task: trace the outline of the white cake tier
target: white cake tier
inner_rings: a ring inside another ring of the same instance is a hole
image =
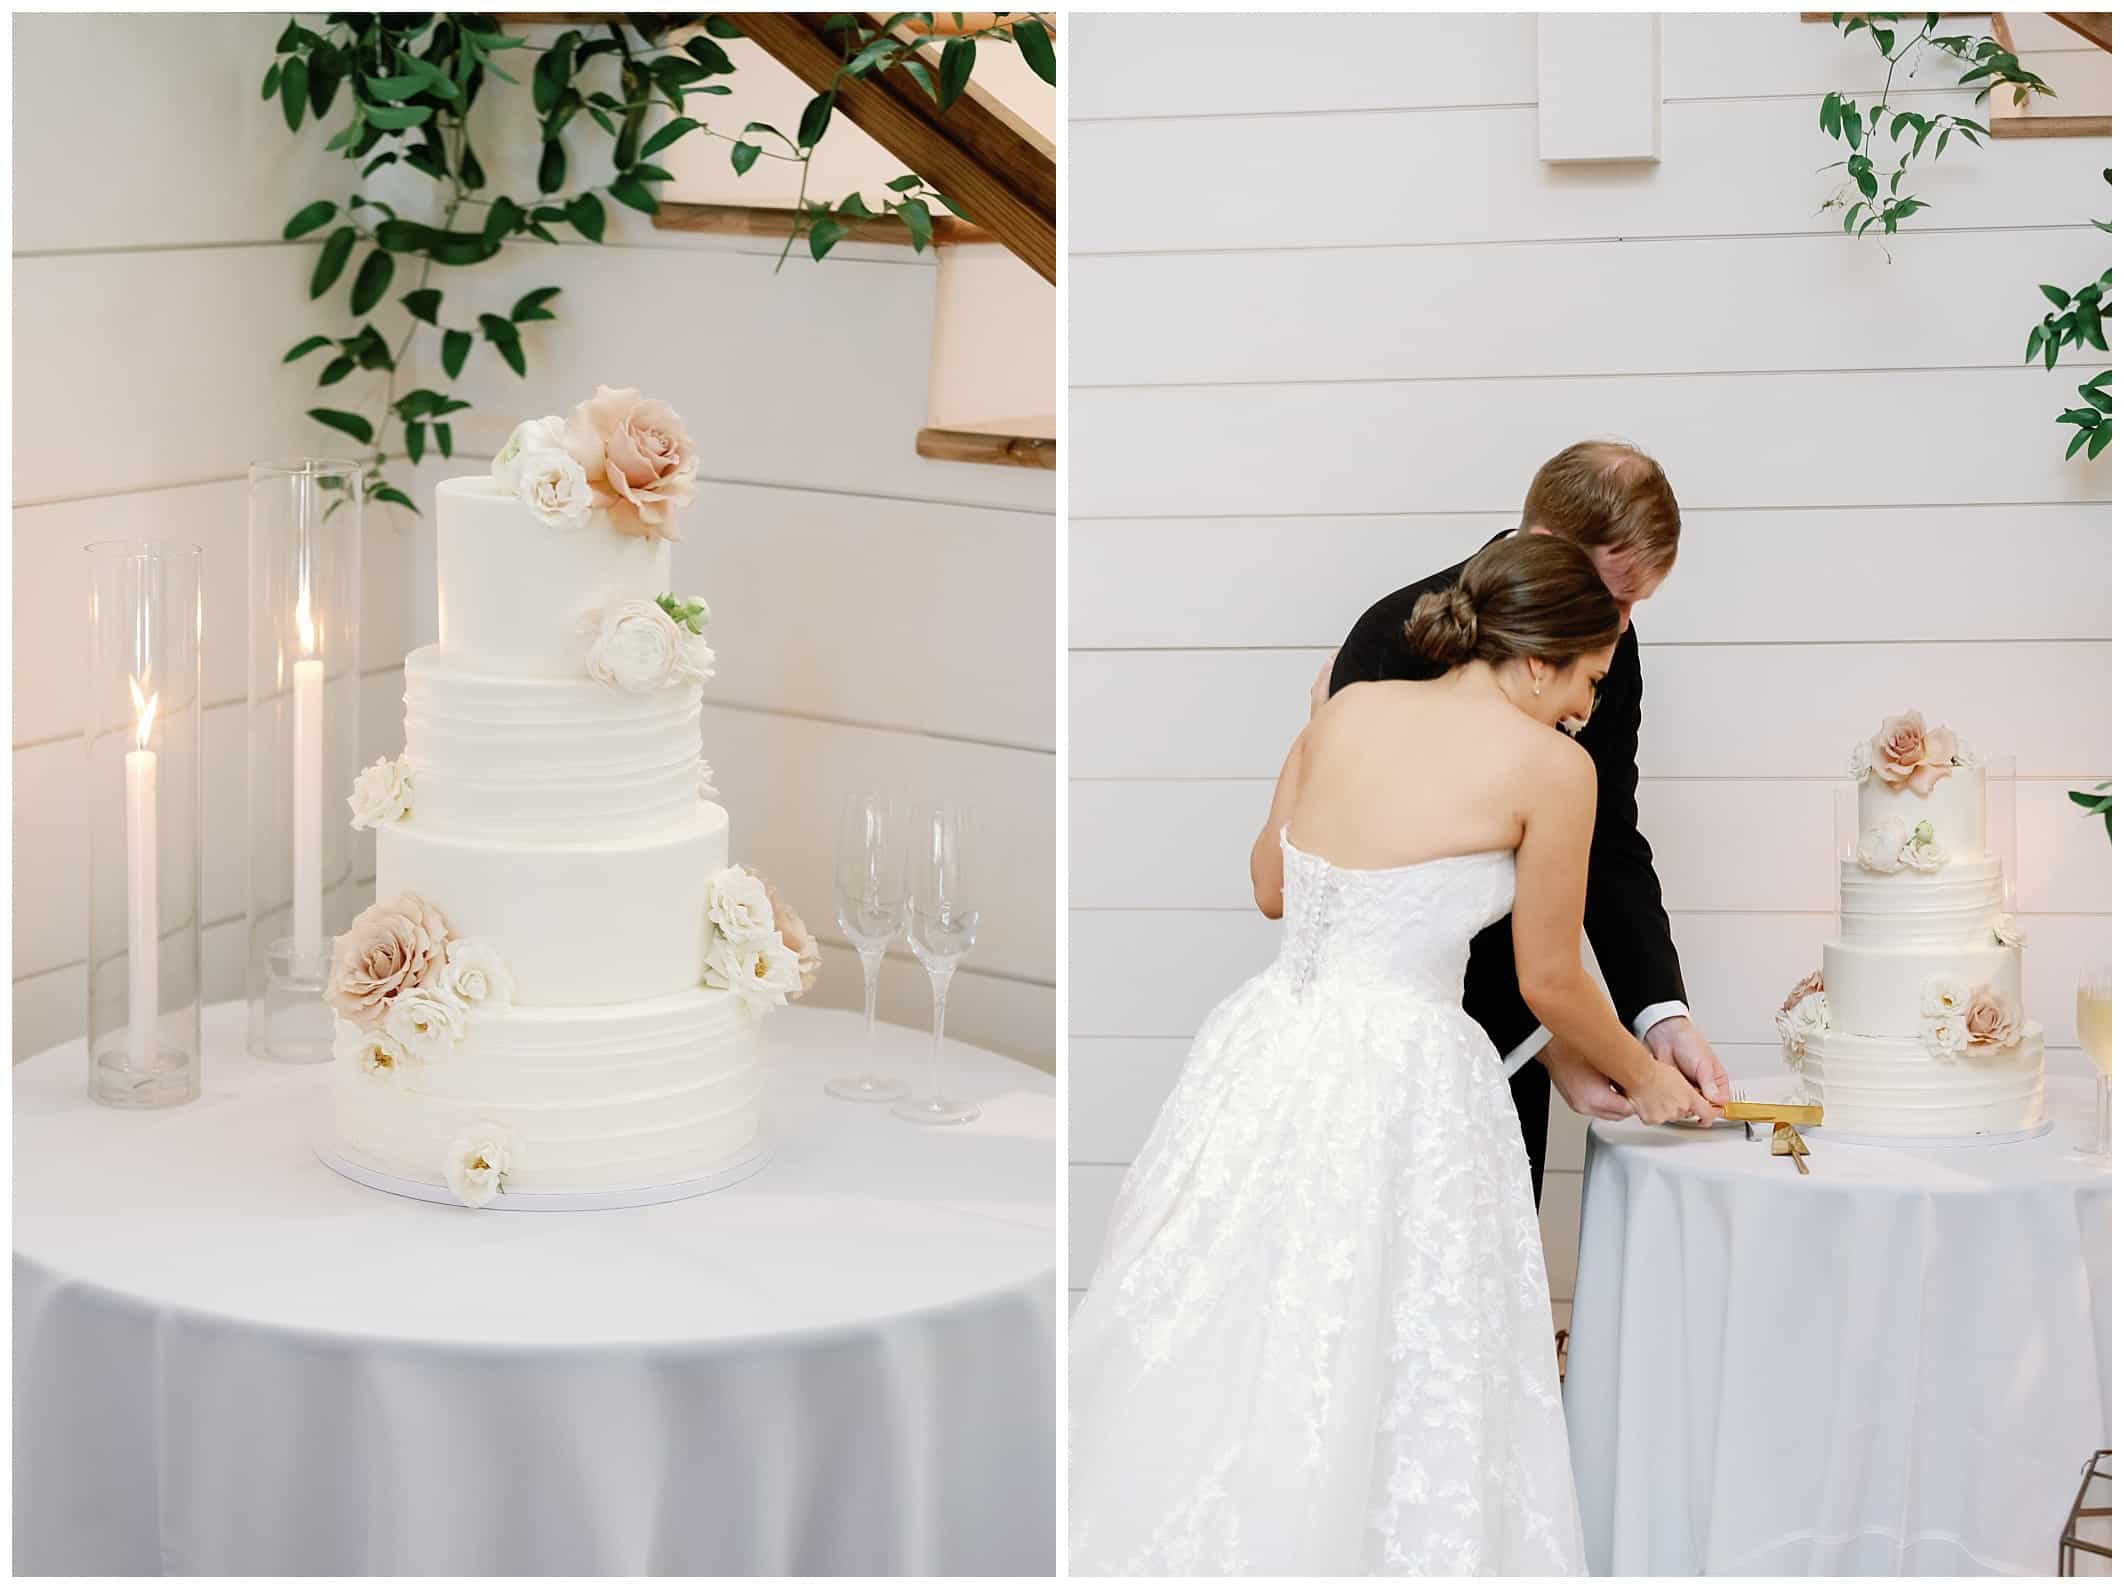
[[[1801,1098],[1823,1105],[1823,1128],[1861,1135],[1934,1138],[2030,1130],[2044,1122],[2043,1067],[2044,1040],[2041,1025],[2029,1021],[2014,1049],[1936,1058],[1913,1041],[1869,1038],[1833,1031],[1811,1039],[1799,1064]]]
[[[720,807],[703,802],[690,820],[666,836],[605,842],[552,843],[469,839],[431,829],[420,814],[377,830],[377,897],[387,901],[410,889],[442,913],[454,934],[493,947],[513,975],[516,1001],[525,1006],[603,1006],[685,992],[701,983],[707,942],[706,901],[710,876],[728,863],[728,817]]]
[[[650,599],[669,590],[669,543],[620,534],[601,510],[577,529],[547,525],[488,475],[446,479],[437,487],[436,524],[440,657],[450,665],[483,672],[546,677],[582,677],[589,636],[578,627],[585,612],[613,600]]]
[[[614,840],[672,832],[693,820],[699,807],[700,689],[684,684],[641,695],[618,691],[588,678],[518,678],[465,670],[443,662],[437,647],[422,647],[406,657],[405,732],[417,820],[427,829],[470,838],[532,838],[568,840],[589,832]]]
[[[2003,909],[2002,865],[1995,856],[1951,863],[1930,874],[1905,868],[1891,873],[1871,872],[1854,861],[1841,862],[1841,939],[1846,943],[1912,947],[1929,946],[1962,947],[1983,941],[1992,918]]]
[[[488,1123],[515,1131],[518,1153],[503,1191],[538,1192],[648,1187],[696,1177],[743,1151],[758,1135],[762,1078],[756,1055],[756,1020],[727,992],[698,990],[677,996],[586,1010],[516,1009],[474,1024],[449,1060],[412,1071],[403,1083],[364,1073],[352,1058],[334,1061],[332,1084],[337,1137],[351,1155],[393,1175],[445,1185],[452,1143],[467,1129]]]
[[[1862,834],[1891,820],[1909,834],[1921,820],[1932,822],[1935,839],[1951,861],[1977,861],[1988,853],[1985,769],[1972,765],[1948,770],[1928,794],[1918,795],[1907,785],[1893,789],[1877,776],[1869,776],[1858,788],[1858,826]]]
[[[2019,1007],[2021,991],[2021,950],[1993,944],[1955,949],[1930,947],[1906,948],[1836,942],[1823,945],[1822,975],[1832,1031],[1866,1037],[1917,1039],[1924,1021],[1922,989],[1934,977],[1951,976],[1973,987],[1985,983]]]

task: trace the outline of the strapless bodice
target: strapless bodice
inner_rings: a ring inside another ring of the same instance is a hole
[[[1495,850],[1447,856],[1393,869],[1347,869],[1292,845],[1286,836],[1281,839],[1284,867],[1284,932],[1273,974],[1301,996],[1324,984],[1404,992],[1457,1005],[1461,1002],[1471,939],[1509,912],[1515,892],[1515,851]]]

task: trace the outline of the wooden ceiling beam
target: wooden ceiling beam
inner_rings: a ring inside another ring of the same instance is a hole
[[[2047,13],[2053,19],[2109,53],[2112,49],[2112,13]]]

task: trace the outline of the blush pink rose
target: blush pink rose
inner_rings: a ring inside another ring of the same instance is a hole
[[[761,883],[767,894],[775,931],[786,948],[796,956],[801,980],[800,992],[792,998],[811,991],[821,967],[822,957],[818,943],[801,918],[776,891],[772,883],[748,866],[744,871]]]
[[[1924,765],[1926,731],[1922,716],[1913,710],[1899,716],[1884,719],[1880,730],[1870,743],[1870,763],[1872,771],[1885,784],[1893,788],[1913,782],[1913,775]]]
[[[676,413],[666,404],[642,397],[637,389],[614,389],[600,384],[592,398],[576,406],[563,425],[562,447],[585,471],[594,505],[609,512],[619,532],[647,539],[679,539],[672,514],[695,500],[698,451]]]
[[[1796,984],[1780,1008],[1780,1013],[1790,1013],[1807,995],[1825,992],[1821,970],[1816,970]]]
[[[326,988],[326,1000],[343,1017],[365,1031],[376,1030],[399,995],[422,984],[443,963],[450,935],[443,916],[410,890],[391,903],[378,902],[359,914],[346,933],[335,940],[333,961]]]
[[[1969,1046],[1973,1049],[2006,1049],[2014,1047],[2020,1040],[2021,1017],[2014,1005],[1987,984],[1972,990],[1965,1019],[1969,1034]]]

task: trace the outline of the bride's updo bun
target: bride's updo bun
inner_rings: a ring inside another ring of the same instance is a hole
[[[1521,533],[1487,546],[1466,564],[1455,586],[1418,597],[1403,631],[1412,652],[1447,670],[1470,661],[1499,662],[1532,656],[1559,668],[1614,641],[1621,632],[1620,610],[1587,554],[1573,543],[1554,535]]]

